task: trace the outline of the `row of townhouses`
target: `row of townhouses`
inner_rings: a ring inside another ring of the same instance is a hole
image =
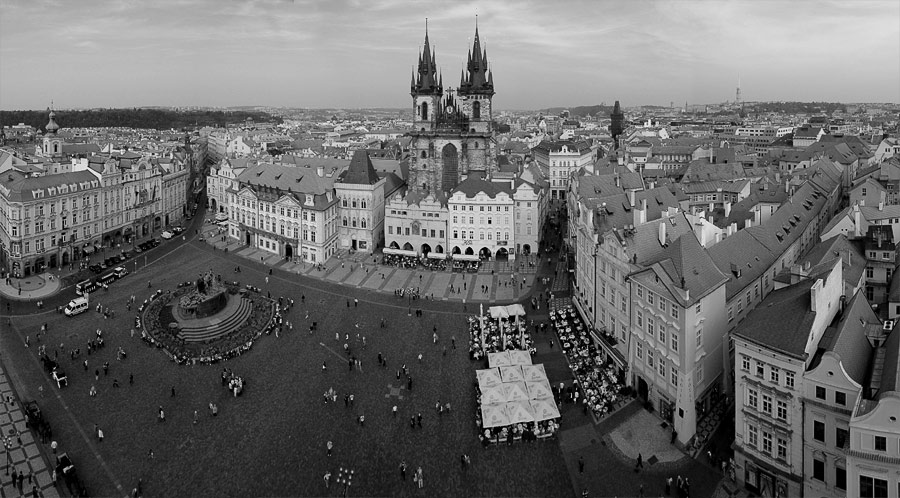
[[[63,154],[70,145],[57,136],[58,126],[51,111],[41,150],[45,152],[45,163],[31,164],[20,161],[6,161],[0,172],[0,266],[5,274],[25,276],[51,268],[73,264],[103,248],[122,250],[130,249],[135,241],[167,226],[178,224],[187,212],[188,200],[192,190],[189,184],[191,156],[185,150],[171,151],[157,158],[129,152],[74,157]]]

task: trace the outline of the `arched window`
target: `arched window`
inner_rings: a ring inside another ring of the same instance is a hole
[[[353,199],[351,202],[351,206],[352,208],[356,208],[357,207],[357,203],[356,199]]]
[[[476,100],[476,101],[473,102],[472,109],[472,119],[477,120],[481,119],[480,118],[480,102]]]
[[[421,158],[424,159],[426,158],[426,151],[423,150],[421,153]]]
[[[366,228],[367,226],[366,219],[364,218],[360,220],[361,228]]]
[[[342,207],[348,207],[348,202],[346,198],[343,198],[342,201]]]
[[[366,199],[365,201],[364,199],[360,201],[360,207],[364,209],[368,207],[367,206]]]
[[[357,222],[356,218],[351,219],[352,227],[356,228],[355,227],[357,226]]]
[[[342,226],[346,226],[345,227],[348,225],[348,221],[346,217],[343,217],[342,220]]]
[[[429,151],[428,153],[429,157],[434,157],[434,143],[429,143]]]
[[[428,103],[424,101],[421,105],[421,119],[423,120],[427,120],[428,118]]]

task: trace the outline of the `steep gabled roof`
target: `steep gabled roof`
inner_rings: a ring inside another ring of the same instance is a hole
[[[364,150],[356,150],[350,162],[348,169],[341,173],[339,180],[341,183],[354,184],[371,185],[378,182],[379,178],[369,157],[368,153]]]

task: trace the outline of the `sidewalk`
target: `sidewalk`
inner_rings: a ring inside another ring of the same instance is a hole
[[[22,408],[22,402],[16,398],[2,365],[0,365],[0,395],[2,399],[0,403],[0,426],[3,436],[8,436],[10,445],[4,467],[5,471],[11,474],[11,470],[15,469],[17,473],[25,473],[25,479],[21,493],[11,483],[9,477],[5,475],[0,478],[0,498],[31,496],[33,486],[28,483],[28,474],[33,475],[34,481],[41,496],[47,498],[56,498],[60,496],[51,478],[51,470],[44,459],[36,438],[30,429],[26,427],[25,415]]]
[[[59,271],[47,272],[22,278],[9,278],[9,284],[7,284],[7,279],[0,279],[0,290],[7,298],[18,300],[38,300],[53,295],[58,292],[61,286],[60,281],[61,276]]]
[[[201,230],[204,242],[218,250],[239,256],[251,262],[259,263],[271,268],[302,275],[350,287],[384,293],[393,293],[398,289],[413,289],[423,298],[439,301],[474,303],[516,302],[531,295],[533,289],[539,288],[541,270],[546,270],[546,265],[531,266],[526,262],[506,265],[507,271],[493,271],[484,268],[476,273],[459,273],[447,271],[433,271],[422,268],[408,269],[378,264],[380,256],[367,253],[340,251],[326,262],[321,270],[318,266],[310,263],[287,261],[276,254],[257,248],[249,247],[234,239],[225,237],[216,225],[204,224]],[[551,275],[551,286],[554,279]]]

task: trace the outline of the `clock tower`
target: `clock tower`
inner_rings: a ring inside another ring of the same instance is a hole
[[[493,172],[496,164],[496,144],[493,134],[492,108],[491,100],[494,93],[492,75],[488,67],[486,52],[481,46],[477,25],[474,44],[469,53],[466,69],[461,76],[460,87],[456,90],[443,88],[442,77],[436,66],[435,53],[430,44],[426,27],[424,48],[419,57],[417,73],[412,74],[411,95],[413,99],[414,128],[409,134],[411,141],[410,145],[409,188],[410,192],[447,194],[469,175],[476,175],[486,178]]]

